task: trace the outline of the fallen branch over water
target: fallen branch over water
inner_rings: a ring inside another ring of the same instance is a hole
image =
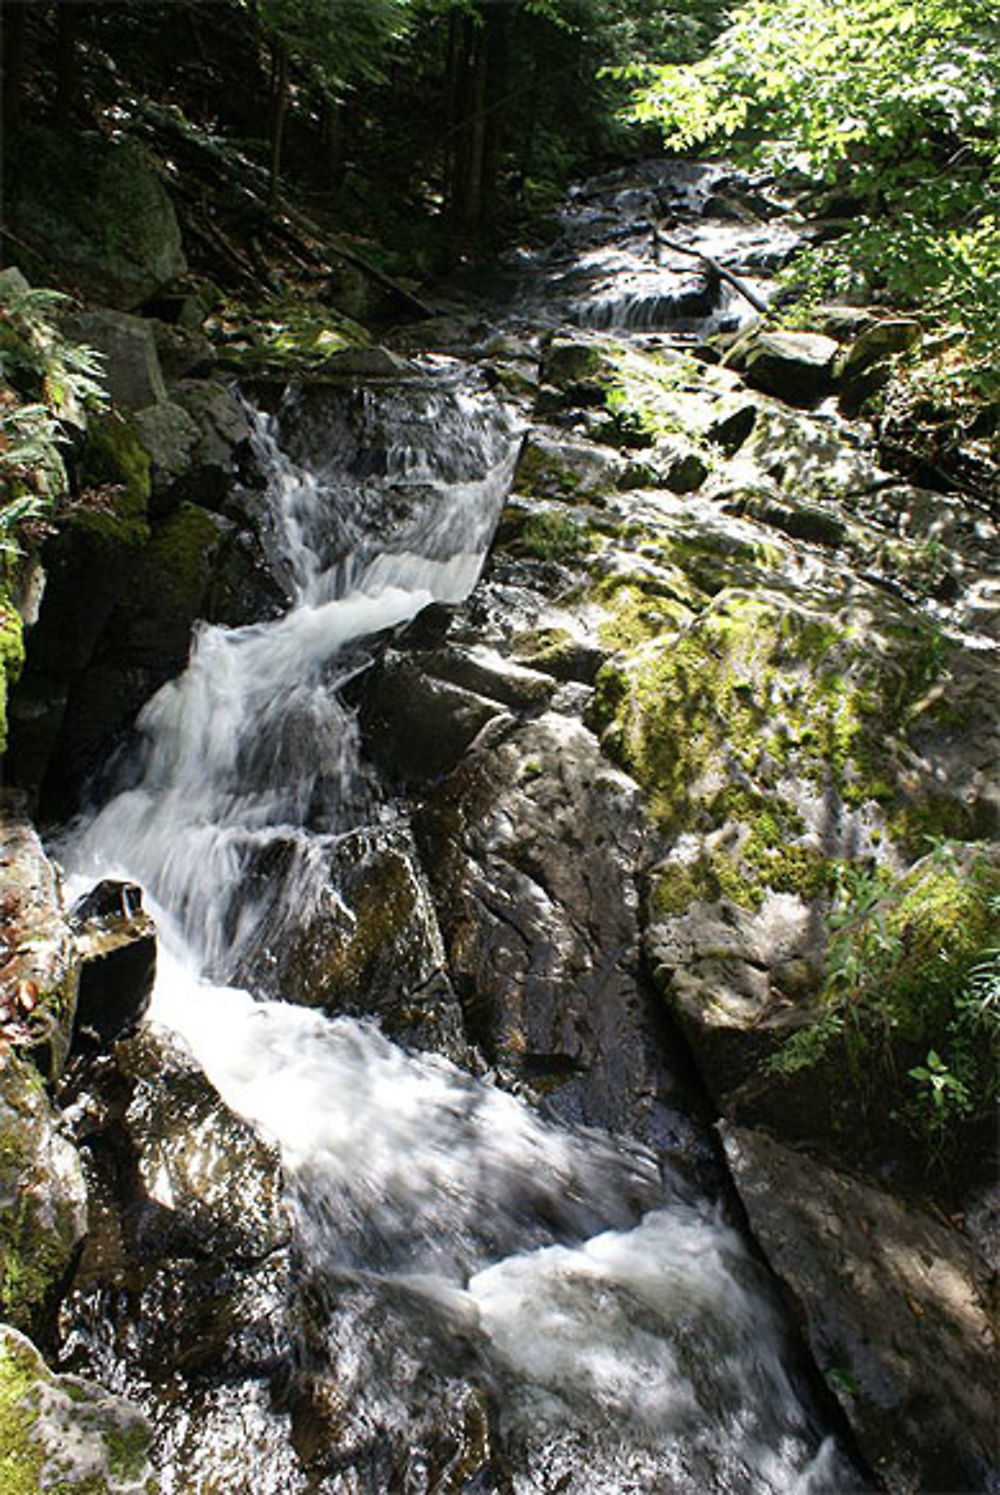
[[[667,237],[660,232],[658,227],[654,222],[653,229],[653,243],[655,260],[659,264],[659,250],[663,247],[697,259],[706,265],[718,276],[744,297],[755,310],[765,318],[771,315],[769,305],[739,277],[732,271],[704,252]]]

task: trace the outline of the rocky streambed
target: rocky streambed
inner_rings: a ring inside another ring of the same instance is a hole
[[[659,166],[588,186],[570,203],[562,241],[504,275],[502,316],[474,298],[296,381],[259,375],[237,395],[186,371],[92,434],[88,450],[133,475],[110,512],[79,516],[42,557],[50,575],[12,715],[11,770],[50,817],[83,807],[50,848],[81,886],[115,878],[74,913],[18,804],[5,809],[5,1054],[1,1132],[5,1429],[19,1486],[120,1490],[339,1491],[989,1491],[997,1479],[995,1352],[991,1322],[997,1202],[989,952],[998,942],[1000,535],[989,511],[886,470],[859,409],[918,328],[868,308],[823,308],[808,332],[762,330],[718,262],[766,299],[770,274],[803,230],[760,190],[702,169]],[[163,433],[185,394],[202,467],[175,462]],[[151,931],[135,882],[159,924],[159,975],[149,1012]],[[125,319],[151,367],[146,319]]]

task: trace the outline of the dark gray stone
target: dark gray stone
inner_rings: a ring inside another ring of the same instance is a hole
[[[104,381],[110,397],[115,404],[130,410],[139,410],[165,400],[167,395],[152,325],[148,320],[121,312],[103,309],[73,315],[63,320],[63,330],[68,339],[95,348],[104,358]]]
[[[845,1173],[832,1170],[764,1134],[724,1124],[720,1127],[731,1169],[753,1229],[773,1269],[785,1283],[813,1355],[844,1410],[863,1453],[893,1495],[990,1490],[1000,1475],[997,1410],[997,1347],[982,1295],[983,1279],[970,1245],[943,1221]]]
[[[156,930],[152,919],[143,911],[141,889],[135,885],[105,879],[73,907],[71,918],[76,931],[75,946],[81,965],[73,1044],[78,1051],[89,1052],[105,1048],[134,1031],[148,1007],[156,973]]]
[[[741,359],[747,382],[756,388],[798,406],[809,406],[815,404],[832,390],[833,384],[833,367],[839,347],[834,340],[818,334],[787,332],[760,332],[754,336]]]

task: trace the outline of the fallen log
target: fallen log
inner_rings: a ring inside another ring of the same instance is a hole
[[[659,253],[661,246],[690,257],[696,258],[706,265],[710,270],[734,289],[762,316],[766,318],[772,315],[768,304],[760,297],[735,273],[704,252],[667,237],[661,233],[658,226],[654,222],[653,229],[654,258],[659,264]]]

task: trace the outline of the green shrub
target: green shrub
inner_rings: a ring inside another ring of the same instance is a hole
[[[794,1034],[764,1067],[771,1075],[791,1075],[827,1061],[835,1044],[843,1045],[848,1072],[861,1100],[876,1092],[881,1108],[930,1145],[938,1158],[958,1143],[957,1123],[987,1118],[1000,1096],[1000,861],[985,850],[942,841],[898,881],[885,872],[847,865],[838,871],[838,889],[831,914],[825,979],[818,1018]]]

